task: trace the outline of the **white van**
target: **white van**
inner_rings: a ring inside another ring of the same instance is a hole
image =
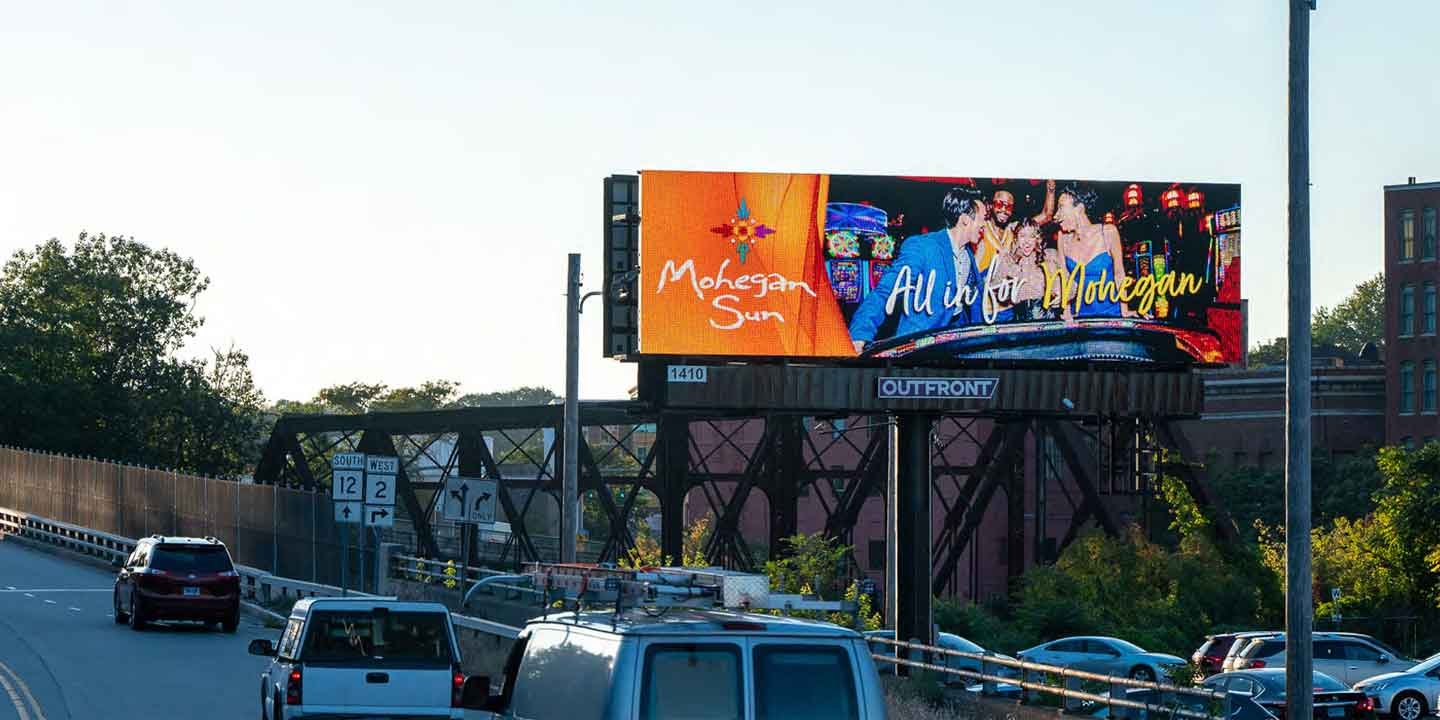
[[[640,608],[618,613],[610,611],[554,614],[527,622],[506,662],[500,694],[475,703],[508,720],[668,720],[883,720],[886,711],[879,676],[863,637],[855,631],[826,623],[720,609],[672,608],[662,611]]]
[[[483,698],[488,692],[487,680],[466,678],[460,671],[461,657],[448,610],[442,604],[371,598],[307,598],[296,602],[277,647],[262,639],[250,642],[249,653],[274,658],[260,677],[259,701],[262,720],[288,720],[311,717],[347,717],[463,718],[462,701],[466,693]]]

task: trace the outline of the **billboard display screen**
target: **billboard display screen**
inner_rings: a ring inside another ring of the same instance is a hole
[[[1240,188],[1238,184],[711,172],[646,171],[641,173],[638,296],[639,355],[733,358],[856,358],[943,365],[974,360],[1031,361],[1108,361],[1212,365],[1238,362],[1241,356]]]

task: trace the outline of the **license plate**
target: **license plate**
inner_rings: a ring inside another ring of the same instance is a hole
[[[200,595],[200,588],[196,587],[184,587],[183,592],[184,596],[189,597],[196,597]]]
[[[1331,718],[1342,718],[1346,716],[1346,711],[1344,707],[1331,707],[1327,709],[1327,716]]]

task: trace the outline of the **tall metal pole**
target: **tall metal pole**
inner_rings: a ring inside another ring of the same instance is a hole
[[[581,274],[579,253],[570,253],[568,259],[566,322],[567,335],[566,346],[566,380],[564,400],[563,457],[564,462],[562,479],[560,561],[569,563],[576,561],[576,543],[578,527],[578,450],[580,425],[578,406],[580,279]]]
[[[1291,718],[1311,718],[1313,705],[1313,617],[1311,547],[1311,284],[1310,270],[1308,105],[1309,15],[1315,0],[1290,0],[1289,35],[1289,188],[1288,319],[1286,513],[1286,691],[1287,715]]]

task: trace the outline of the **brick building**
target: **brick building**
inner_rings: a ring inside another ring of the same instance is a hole
[[[1385,186],[1384,197],[1386,304],[1387,409],[1385,425],[1387,444],[1415,445],[1440,437],[1440,418],[1437,414],[1437,360],[1440,356],[1436,335],[1436,285],[1440,278],[1440,267],[1437,263],[1437,213],[1440,209],[1440,182],[1417,183],[1412,177],[1406,184]]]

